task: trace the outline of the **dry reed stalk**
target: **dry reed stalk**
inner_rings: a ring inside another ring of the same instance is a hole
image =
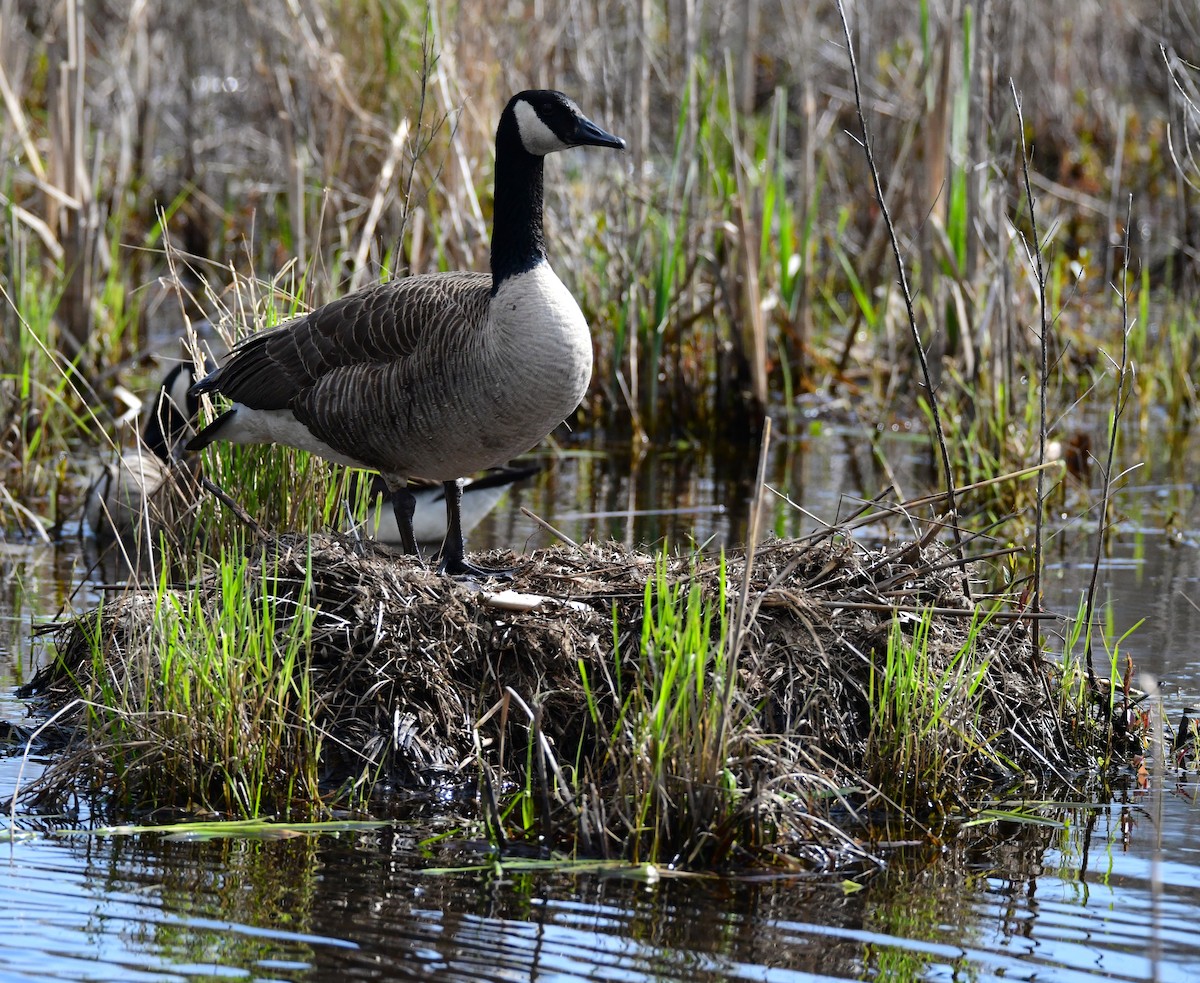
[[[8,130],[13,129],[24,153],[24,159],[37,183],[46,185],[49,179],[39,151],[36,146],[22,100],[14,86],[21,83],[27,60],[24,47],[18,43],[11,30],[5,30],[5,25],[13,23],[15,16],[13,8],[15,0],[5,0],[0,11],[0,94],[6,109],[4,145],[9,145]]]
[[[60,196],[48,193],[46,203],[49,225],[58,230],[58,238],[63,248],[63,262],[66,274],[59,306],[60,343],[71,362],[76,362],[83,353],[92,332],[92,306],[100,220],[85,155],[89,134],[84,102],[86,83],[86,47],[87,19],[85,6],[77,0],[66,0],[62,28],[66,36],[55,43],[51,63],[50,103],[51,111],[51,150],[48,181],[62,192]]]
[[[1117,371],[1115,393],[1110,416],[1107,451],[1102,473],[1101,496],[1098,510],[1095,551],[1086,596],[1084,620],[1086,664],[1089,682],[1095,690],[1097,684],[1093,661],[1093,629],[1092,620],[1096,607],[1096,597],[1100,564],[1107,545],[1110,530],[1109,515],[1113,485],[1119,476],[1114,475],[1115,455],[1121,417],[1133,390],[1132,381],[1134,370],[1129,361],[1129,334],[1133,326],[1130,320],[1128,302],[1129,297],[1130,229],[1132,222],[1132,195],[1128,198],[1121,269],[1120,298],[1122,326],[1120,359],[1114,365]],[[1106,713],[1106,720],[1111,722],[1111,713]]]
[[[771,419],[768,415],[764,419],[750,520],[745,555],[745,560],[734,618],[733,632],[729,644],[730,657],[735,666],[743,647],[748,629],[747,618],[755,552],[758,545],[765,511],[766,475],[769,462],[769,453],[771,433]],[[734,673],[730,671],[728,685],[732,686]],[[726,704],[730,696],[727,692]]]
[[[967,238],[967,256],[962,275],[967,284],[979,283],[982,270],[988,215],[984,208],[989,191],[990,169],[978,165],[989,158],[989,137],[996,122],[990,110],[994,92],[995,69],[992,63],[994,36],[998,19],[991,0],[973,0],[971,7],[974,12],[971,40],[972,48],[967,54],[972,67],[968,100],[966,151],[970,168],[967,179],[966,223],[972,232]],[[987,349],[980,324],[976,322],[975,348],[984,353]]]
[[[933,236],[935,229],[944,230],[949,210],[950,137],[953,96],[953,68],[955,60],[955,34],[952,15],[948,10],[942,21],[932,53],[934,59],[930,69],[935,78],[925,118],[920,123],[924,162],[922,187],[913,194],[920,194],[919,207],[928,214],[942,213],[941,221],[921,225],[925,233],[920,238],[923,290],[929,292],[934,288],[937,265],[934,261]]]
[[[898,272],[899,280],[914,344],[927,394],[930,411],[934,426],[935,443],[940,453],[945,490],[951,516],[953,536],[961,557],[963,550],[953,470],[942,425],[937,396],[917,323],[912,297],[908,285],[905,265],[871,149],[871,142],[859,92],[859,81],[853,41],[842,1],[838,0],[837,6],[842,22],[855,95],[855,101],[862,138],[862,148],[866,157],[883,223],[887,230]],[[965,595],[970,598],[969,582],[964,571],[963,586]]]
[[[1035,278],[1040,319],[1039,346],[1040,355],[1039,372],[1038,462],[1041,466],[1046,460],[1047,428],[1047,392],[1049,385],[1049,363],[1048,359],[1050,322],[1046,292],[1046,278],[1041,256],[1042,244],[1039,237],[1034,197],[1029,179],[1028,156],[1024,133],[1024,119],[1014,80],[1010,80],[1013,101],[1016,109],[1021,152],[1025,197],[1030,219],[1033,240],[1032,245],[1026,244],[1027,257]],[[1042,609],[1043,537],[1043,517],[1045,502],[1044,473],[1039,470],[1036,487],[1033,556],[1033,611],[1038,614]],[[1038,626],[1035,621],[1033,626],[1034,652],[1040,651]],[[1091,659],[1088,651],[1088,668],[1091,675]]]
[[[373,242],[374,233],[387,202],[394,194],[393,177],[409,138],[409,120],[402,118],[392,135],[388,152],[381,168],[368,214],[359,234],[359,243],[354,257],[352,274],[348,290],[353,291],[363,286],[368,273],[367,256]]]
[[[748,215],[751,193],[746,171],[748,166],[747,156],[736,126],[736,120],[731,120],[734,127],[729,136],[734,162],[733,166],[738,192],[735,208],[740,234],[740,257],[742,269],[736,278],[742,282],[743,294],[740,323],[735,334],[740,343],[740,357],[748,367],[755,406],[752,412],[763,413],[768,406],[769,378],[767,362],[767,336],[758,266],[758,248],[762,233],[757,223]],[[734,99],[732,66],[726,64],[726,78],[731,104]]]

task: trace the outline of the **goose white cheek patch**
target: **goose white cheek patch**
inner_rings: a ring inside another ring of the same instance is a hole
[[[538,115],[535,109],[527,102],[523,100],[516,103],[514,110],[522,143],[529,154],[544,155],[565,149],[569,146],[560,139],[545,123]]]
[[[187,393],[193,381],[192,373],[185,371],[181,371],[176,374],[171,383],[170,387],[166,393],[167,398],[177,411],[188,416],[188,400]]]

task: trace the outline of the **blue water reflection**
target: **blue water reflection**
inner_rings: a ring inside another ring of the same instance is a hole
[[[1120,826],[1109,809],[1089,831],[1082,821],[1063,852],[1048,844],[1036,864],[1036,835],[1023,834],[969,857],[950,851],[933,865],[899,865],[853,894],[836,884],[778,880],[756,883],[667,879],[651,885],[613,877],[487,873],[425,876],[403,829],[295,840],[172,844],[148,836],[113,839],[47,837],[17,842],[0,870],[0,980],[181,980],[219,978],[267,980],[386,979],[493,980],[785,980],[810,979],[1147,980],[1153,975],[1152,921],[1158,917],[1158,979],[1183,982],[1200,975],[1200,952],[1194,927],[1200,908],[1199,855],[1173,844],[1163,870],[1161,899],[1152,906],[1148,864],[1136,851],[1113,850],[1107,837]],[[1088,835],[1088,870],[1076,866]],[[1002,868],[1025,853],[1022,869]],[[982,877],[970,868],[991,867]]]

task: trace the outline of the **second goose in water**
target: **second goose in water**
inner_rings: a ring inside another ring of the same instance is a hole
[[[281,443],[310,451],[331,461],[378,471],[388,486],[404,550],[418,553],[411,521],[415,503],[409,477],[440,481],[446,490],[447,534],[440,567],[449,574],[487,573],[466,563],[460,512],[462,476],[501,465],[533,447],[578,407],[589,385],[593,358],[590,332],[577,303],[548,265],[543,230],[543,160],[548,153],[579,146],[623,148],[625,143],[587,119],[567,96],[553,90],[531,90],[514,95],[502,113],[496,135],[495,195],[490,274],[462,272],[420,275],[372,286],[242,342],[222,366],[193,386],[192,394],[221,393],[234,403],[187,445],[195,451],[219,439],[239,443]]]

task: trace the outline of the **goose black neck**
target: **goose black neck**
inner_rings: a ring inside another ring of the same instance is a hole
[[[491,266],[494,294],[505,278],[528,271],[547,258],[543,231],[543,157],[531,154],[522,146],[515,119],[506,112],[497,133],[493,230],[491,246]]]
[[[167,392],[164,390],[159,392],[154,409],[146,423],[141,438],[144,447],[164,462],[168,462],[176,455],[178,447],[188,433],[195,415],[199,409],[199,398],[189,395],[185,397],[186,413],[177,407]]]
[[[160,461],[166,462],[170,459],[172,442],[169,432],[173,430],[182,430],[187,423],[178,419],[179,415],[166,399],[160,401],[146,423],[142,436],[142,442],[145,448],[156,456]]]

